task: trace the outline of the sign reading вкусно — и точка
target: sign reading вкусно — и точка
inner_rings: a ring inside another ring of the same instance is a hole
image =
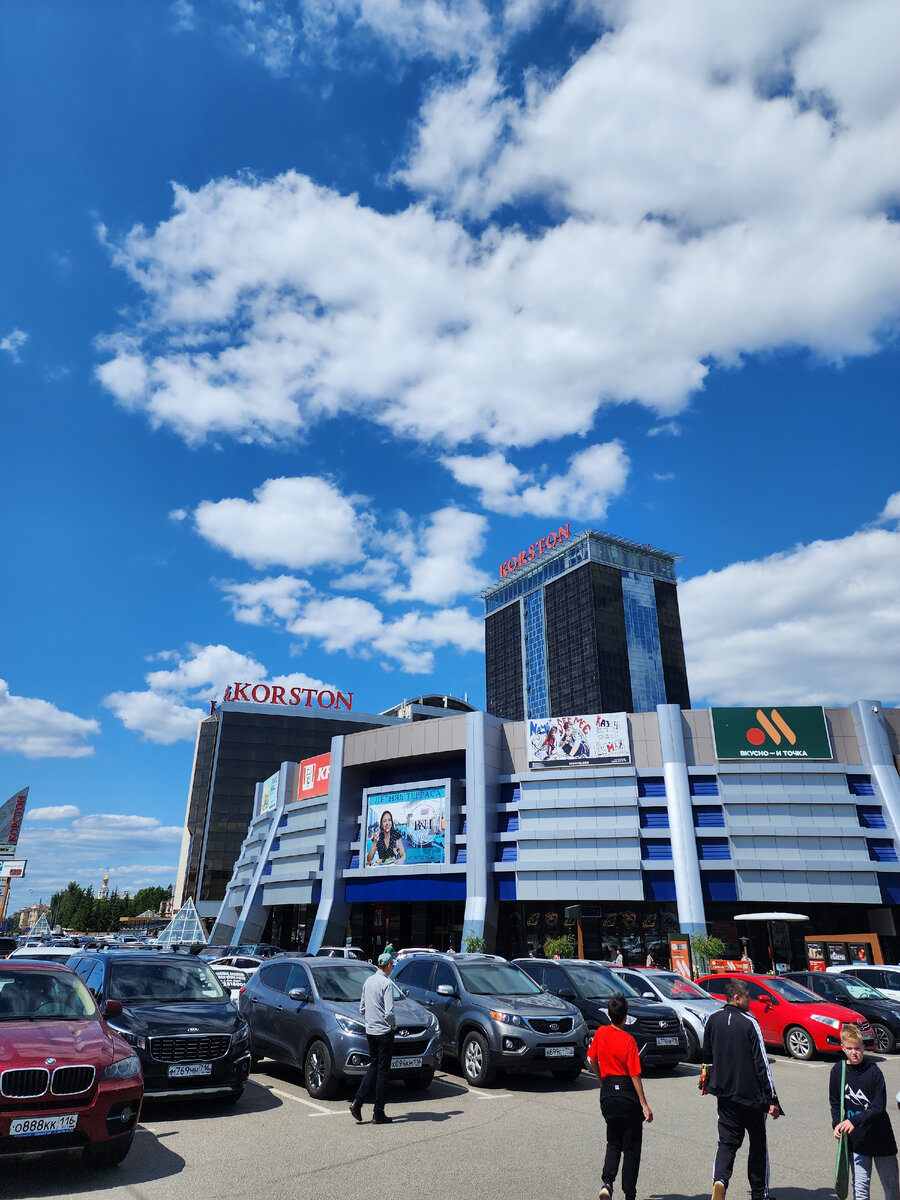
[[[834,757],[823,709],[819,707],[779,707],[711,708],[717,758],[722,759],[810,759],[829,760]]]

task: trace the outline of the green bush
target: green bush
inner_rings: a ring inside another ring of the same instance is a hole
[[[558,937],[548,939],[545,944],[544,949],[549,959],[558,956],[561,958],[569,958],[574,957],[575,951],[575,944],[573,939],[568,933]]]
[[[725,946],[723,941],[719,938],[714,936],[695,934],[690,939],[695,958],[700,969],[700,974],[705,974],[709,968],[709,961],[714,958],[720,958],[724,956]]]
[[[484,953],[486,950],[486,941],[482,936],[472,933],[467,933],[463,939],[463,950],[467,953]]]

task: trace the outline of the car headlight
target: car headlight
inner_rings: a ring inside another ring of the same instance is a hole
[[[515,1014],[508,1013],[498,1010],[491,1010],[490,1014],[493,1019],[498,1022],[515,1026],[521,1026],[523,1022],[522,1018]]]
[[[142,1070],[140,1059],[136,1056],[130,1056],[113,1062],[106,1067],[101,1076],[102,1080],[127,1079],[142,1075]]]
[[[250,1032],[249,1025],[244,1023],[233,1036],[232,1042],[233,1048],[241,1048],[248,1044],[250,1040]]]
[[[359,1021],[341,1014],[335,1014],[335,1021],[342,1030],[347,1033],[359,1036],[365,1036],[365,1025]]]
[[[628,1014],[630,1015],[626,1015],[625,1022],[626,1025],[631,1025],[637,1022],[637,1018],[635,1016]]]
[[[823,1024],[835,1030],[839,1030],[841,1026],[841,1021],[837,1019],[818,1014],[812,1014],[810,1020]]]
[[[147,1041],[146,1037],[136,1034],[113,1023],[108,1021],[107,1024],[112,1029],[127,1042],[131,1045],[141,1049],[147,1049]]]
[[[438,1029],[439,1027],[439,1022],[435,1014],[429,1011],[428,1016],[428,1023],[431,1028]]]
[[[709,1013],[688,1008],[687,1011],[689,1013],[701,1022],[701,1025],[705,1025],[710,1015]]]

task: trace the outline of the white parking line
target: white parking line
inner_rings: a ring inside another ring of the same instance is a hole
[[[492,1100],[510,1098],[514,1097],[512,1093],[496,1093],[488,1094],[475,1090],[470,1090],[468,1094],[482,1100]]]
[[[328,1109],[309,1100],[291,1093],[287,1093],[275,1088],[270,1088],[271,1093],[283,1098],[300,1103],[316,1110],[318,1115],[332,1115],[332,1110]]]

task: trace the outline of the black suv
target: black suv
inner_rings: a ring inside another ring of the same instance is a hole
[[[862,980],[844,973],[838,974],[810,971],[788,972],[784,977],[796,981],[824,999],[853,1010],[866,1018],[871,1026],[877,1051],[884,1054],[893,1052],[900,1033],[900,1003],[891,1000],[881,992]]]
[[[243,1092],[250,1069],[250,1031],[209,965],[193,955],[130,951],[80,952],[67,960],[94,995],[103,1013],[106,1000],[121,1001],[122,1011],[106,1022],[135,1050],[142,1064],[146,1097],[216,1094],[225,1101],[237,1101]]]
[[[392,978],[399,988],[431,1011],[439,1023],[444,1051],[459,1060],[466,1082],[475,1087],[489,1086],[500,1072],[507,1070],[549,1070],[556,1079],[574,1081],[582,1072],[589,1040],[583,1018],[575,1006],[546,993],[516,966],[501,958],[484,954],[447,954],[435,953],[414,953],[397,964]]]
[[[526,958],[513,961],[547,991],[575,1005],[583,1015],[592,1038],[599,1025],[610,1024],[607,1009],[609,999],[616,993],[623,994],[629,1003],[625,1029],[636,1039],[642,1064],[674,1067],[689,1058],[687,1039],[676,1011],[663,1004],[642,998],[632,987],[607,968],[589,960],[547,960]]]

